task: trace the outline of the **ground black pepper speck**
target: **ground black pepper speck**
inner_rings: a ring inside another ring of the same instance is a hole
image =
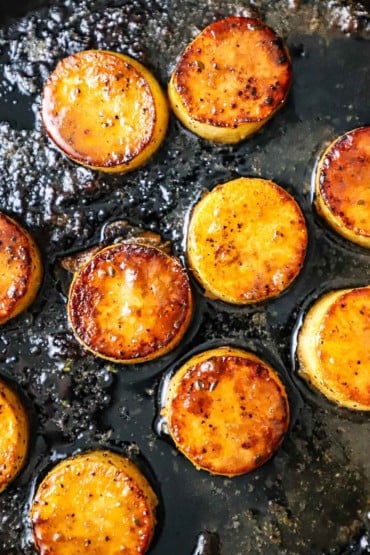
[[[12,3],[8,9],[20,14],[0,26],[0,208],[26,225],[40,245],[45,267],[45,279],[37,300],[27,312],[2,327],[0,335],[0,372],[15,382],[27,400],[32,417],[34,436],[28,465],[15,484],[0,496],[0,555],[33,555],[26,509],[34,484],[47,464],[80,448],[102,446],[120,449],[127,441],[149,461],[163,502],[158,531],[151,554],[191,555],[202,529],[219,533],[221,555],[318,555],[361,554],[370,552],[368,508],[370,470],[367,449],[369,433],[369,419],[336,409],[300,383],[293,372],[290,348],[293,328],[301,310],[316,291],[363,283],[370,268],[370,255],[335,236],[314,215],[311,205],[311,176],[315,161],[325,145],[343,132],[369,122],[369,16],[364,2],[263,0],[228,2],[218,0],[194,1],[38,0]],[[67,323],[65,300],[70,278],[59,269],[58,261],[65,255],[97,244],[106,223],[124,219],[158,232],[173,243],[174,252],[184,259],[185,224],[192,206],[207,189],[241,175],[271,178],[294,194],[305,214],[310,232],[310,249],[301,275],[284,296],[258,307],[236,308],[210,300],[202,300],[198,285],[194,284],[199,307],[191,334],[175,354],[178,358],[202,344],[210,345],[230,343],[255,350],[278,368],[287,386],[292,407],[293,423],[287,439],[274,459],[252,474],[230,480],[198,472],[152,430],[159,377],[171,358],[127,369],[107,364],[85,352],[76,342]],[[213,145],[188,133],[172,117],[165,143],[146,167],[124,176],[106,176],[72,164],[53,147],[42,128],[39,113],[42,86],[60,58],[86,48],[105,48],[129,54],[148,66],[164,87],[184,46],[207,24],[227,14],[261,16],[287,41],[293,61],[293,87],[285,107],[256,135],[238,146]]]

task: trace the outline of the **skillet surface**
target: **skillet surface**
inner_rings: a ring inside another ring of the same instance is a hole
[[[369,95],[370,23],[366,3],[285,0],[242,2],[180,0],[166,1],[62,0],[48,1],[34,0],[1,7],[0,55],[0,209],[25,223],[40,244],[45,265],[45,279],[37,301],[26,313],[2,327],[0,335],[0,374],[17,385],[28,403],[32,417],[33,443],[28,464],[16,482],[0,498],[0,555],[33,554],[27,514],[33,489],[50,465],[65,456],[90,447],[107,447],[128,453],[143,466],[163,500],[151,555],[190,555],[195,548],[198,534],[206,530],[219,535],[222,555],[278,555],[357,554],[370,552],[369,518],[369,417],[337,409],[307,388],[296,376],[292,345],[297,322],[311,300],[325,290],[370,282],[370,254],[335,237],[315,216],[311,203],[311,177],[316,159],[326,144],[345,131],[370,123]],[[302,274],[285,295],[264,305],[240,309],[205,299],[194,283],[198,309],[191,331],[174,354],[157,362],[127,369],[108,364],[80,350],[67,324],[65,303],[69,279],[58,263],[65,254],[97,244],[103,234],[117,237],[121,226],[109,224],[121,219],[158,231],[173,243],[173,251],[183,258],[185,225],[191,207],[205,190],[240,175],[271,178],[294,194],[306,216],[310,234],[310,248]],[[238,146],[221,146],[205,142],[188,133],[173,118],[163,147],[146,167],[126,176],[105,176],[71,164],[50,144],[40,124],[39,111],[41,87],[60,58],[85,48],[104,48],[130,54],[148,66],[165,86],[181,49],[207,24],[228,14],[245,15],[256,9],[288,43],[293,60],[293,87],[285,107],[256,135]],[[258,471],[230,480],[197,472],[173,447],[156,433],[154,423],[160,376],[181,358],[200,348],[228,343],[252,349],[276,366],[287,386],[294,416],[289,435],[276,456]],[[218,537],[205,535],[198,543],[197,553],[219,554]]]

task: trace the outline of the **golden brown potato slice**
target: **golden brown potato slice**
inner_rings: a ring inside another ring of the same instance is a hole
[[[189,264],[195,276],[209,295],[230,303],[243,304],[258,302],[278,295],[287,288],[299,273],[304,261],[307,244],[307,232],[304,218],[296,201],[283,189],[271,181],[254,178],[239,178],[216,187],[202,198],[195,207],[190,220],[187,244],[187,252]]]
[[[179,343],[189,325],[192,313],[192,296],[187,274],[177,258],[169,256],[157,248],[139,244],[122,243],[108,247],[100,251],[76,274],[71,285],[68,306],[69,319],[76,337],[82,344],[96,355],[120,363],[134,363],[152,360],[170,351]]]
[[[272,368],[252,353],[230,347],[220,347],[194,356],[179,369],[170,380],[162,413],[166,420],[170,434],[179,450],[199,469],[204,469],[211,473],[229,476],[234,476],[251,471],[260,466],[276,452],[287,431],[289,423],[289,406],[284,386]]]
[[[4,382],[0,380],[0,493],[14,480],[22,468],[25,462],[27,454],[29,442],[29,429],[27,413],[22,403],[14,391]]]
[[[23,311],[32,303],[35,298],[41,283],[42,275],[42,265],[40,255],[37,247],[29,233],[16,222],[4,214],[0,213],[0,324],[3,324]]]
[[[362,127],[349,132],[333,141],[324,152],[318,164],[316,176],[316,197],[315,201],[318,212],[328,223],[333,229],[347,239],[362,246],[370,248],[370,127]]]
[[[370,410],[370,287],[343,290],[333,291],[320,298],[311,308],[306,316],[298,338],[299,374],[325,395],[329,399],[341,406],[356,410]]]
[[[291,82],[291,68],[288,50],[279,37],[265,23],[258,19],[231,16],[213,23],[204,29],[183,52],[169,82],[169,96],[172,109],[183,124],[195,133],[203,138],[224,143],[236,143],[260,129],[277,111],[284,104]]]
[[[148,70],[139,63],[126,55],[105,51],[90,50],[77,53],[61,60],[45,85],[42,104],[42,117],[48,135],[64,153],[76,162],[92,168],[107,172],[127,172],[144,164],[158,148],[164,138],[168,121],[168,108],[167,101],[158,83]]]
[[[152,538],[156,522],[155,510],[158,500],[150,485],[135,465],[126,458],[108,451],[92,451],[64,460],[52,469],[40,484],[33,501],[31,509],[31,516],[35,545],[42,555],[140,555],[146,553]]]

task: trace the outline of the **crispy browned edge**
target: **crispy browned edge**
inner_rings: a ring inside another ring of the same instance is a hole
[[[18,276],[17,281],[14,282],[15,288],[14,296],[8,301],[6,314],[0,321],[0,325],[5,323],[10,319],[15,317],[28,308],[35,299],[41,284],[43,271],[40,253],[36,244],[30,235],[18,222],[1,212],[0,213],[0,227],[4,222],[9,230],[6,237],[6,246],[11,246],[13,243],[12,239],[13,235],[11,229],[15,230],[15,236],[22,236],[27,244],[27,248],[23,251],[24,259],[24,265],[23,276]]]
[[[186,86],[190,71],[187,68],[187,60],[195,47],[195,43],[201,34],[208,33],[210,29],[225,30],[230,30],[234,27],[243,25],[250,26],[251,29],[256,28],[262,28],[271,42],[275,47],[277,51],[277,64],[281,64],[289,62],[287,69],[287,78],[285,83],[280,83],[281,86],[271,91],[271,95],[272,101],[268,103],[269,110],[267,114],[258,118],[248,117],[239,119],[238,124],[257,122],[265,122],[285,103],[292,81],[292,70],[290,60],[290,55],[287,47],[282,40],[271,28],[260,19],[231,16],[224,19],[214,22],[204,29],[184,51],[181,56],[173,73],[173,83],[176,90],[182,101],[183,107],[187,110],[189,115],[198,122],[208,124],[217,127],[236,127],[235,122],[228,124],[221,123],[215,118],[201,118],[194,113],[194,108],[191,104]],[[279,95],[283,98],[278,99]]]
[[[190,323],[193,313],[193,297],[188,276],[185,270],[177,258],[168,255],[159,248],[137,243],[119,243],[107,247],[97,252],[75,275],[70,288],[68,303],[68,318],[74,333],[77,339],[81,344],[95,355],[114,362],[125,364],[134,364],[151,360],[158,358],[176,347],[184,336]],[[171,259],[173,264],[176,264],[184,277],[184,301],[186,296],[186,311],[184,311],[183,320],[176,332],[176,336],[168,337],[167,341],[163,343],[158,347],[133,358],[113,358],[96,351],[93,346],[89,344],[77,328],[81,327],[75,322],[81,320],[81,307],[85,313],[87,300],[79,290],[79,279],[85,281],[84,276],[85,272],[93,272],[96,260],[107,255],[113,250],[118,250],[122,249],[126,250],[129,256],[138,252],[142,253],[146,251],[148,256],[159,256]],[[75,291],[77,287],[77,294]]]
[[[182,366],[176,372],[166,386],[166,400],[162,410],[162,415],[166,419],[170,434],[178,449],[199,469],[205,470],[211,474],[215,474],[233,477],[250,472],[261,466],[271,458],[272,458],[284,440],[290,424],[290,408],[287,393],[283,383],[274,369],[259,357],[253,353],[237,348],[228,346],[224,346],[205,351],[193,356]],[[176,434],[171,428],[171,418],[173,410],[172,403],[176,399],[178,390],[182,385],[182,381],[188,371],[195,367],[200,363],[215,357],[226,358],[230,356],[251,362],[257,366],[257,372],[262,371],[267,372],[276,386],[280,397],[283,401],[285,413],[284,429],[281,435],[274,444],[271,450],[264,457],[258,458],[253,466],[248,465],[237,471],[231,472],[229,468],[222,472],[214,471],[214,468],[207,466],[202,466],[200,461],[195,462],[191,455],[183,450],[177,440]]]
[[[48,88],[52,89],[54,82],[59,79],[59,74],[63,73],[63,63],[64,59],[59,62],[45,84],[43,91],[41,113],[41,118],[48,137],[53,141],[60,151],[72,160],[91,169],[109,172],[124,172],[133,170],[146,163],[146,151],[153,149],[153,152],[148,153],[148,159],[158,149],[164,138],[167,128],[169,118],[167,101],[155,77],[139,62],[124,54],[103,50],[88,50],[71,54],[68,58],[79,60],[80,55],[91,54],[96,52],[111,56],[121,62],[132,66],[145,80],[145,86],[150,92],[153,98],[153,107],[154,111],[153,120],[153,124],[149,140],[145,141],[132,153],[130,157],[125,156],[114,160],[109,160],[102,165],[95,164],[94,162],[78,154],[74,149],[66,150],[64,146],[60,144],[58,140],[51,131],[48,119],[45,114],[46,112],[46,105],[45,92]],[[161,122],[158,116],[158,110],[165,111],[166,115]]]

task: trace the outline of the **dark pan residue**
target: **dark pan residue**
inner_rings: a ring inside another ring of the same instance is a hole
[[[0,334],[0,373],[13,381],[27,398],[33,418],[33,443],[28,464],[16,482],[0,498],[0,555],[33,555],[27,513],[34,485],[53,462],[80,449],[99,446],[122,450],[129,441],[149,463],[164,506],[151,555],[190,555],[202,530],[214,530],[219,536],[222,555],[275,555],[362,554],[370,552],[370,508],[369,417],[338,409],[307,388],[296,376],[291,344],[301,314],[320,291],[370,282],[370,253],[344,242],[325,227],[312,210],[311,177],[315,162],[325,145],[347,130],[370,123],[369,93],[370,23],[368,2],[290,0],[239,2],[180,0],[80,0],[13,2],[11,9],[2,7],[0,37],[0,208],[26,225],[40,244],[45,265],[45,279],[37,301],[27,312],[2,327]],[[198,307],[193,330],[176,353],[177,360],[201,345],[231,343],[254,350],[289,375],[289,396],[296,416],[286,441],[274,458],[254,473],[230,480],[196,471],[171,445],[156,434],[153,426],[159,380],[171,359],[129,368],[121,367],[96,359],[78,346],[67,323],[65,297],[70,277],[60,266],[61,258],[99,243],[108,223],[124,220],[153,231],[172,242],[174,252],[183,258],[185,226],[190,209],[204,191],[240,175],[271,178],[292,192],[306,214],[311,242],[303,273],[283,296],[258,307],[237,308],[203,298],[194,283]],[[164,145],[146,167],[124,176],[106,176],[72,164],[51,145],[40,123],[39,108],[41,87],[60,58],[85,48],[104,48],[127,53],[151,68],[164,87],[182,49],[205,25],[224,15],[257,12],[287,41],[293,60],[293,86],[286,105],[259,133],[238,146],[220,146],[203,141],[188,133],[173,117]]]

